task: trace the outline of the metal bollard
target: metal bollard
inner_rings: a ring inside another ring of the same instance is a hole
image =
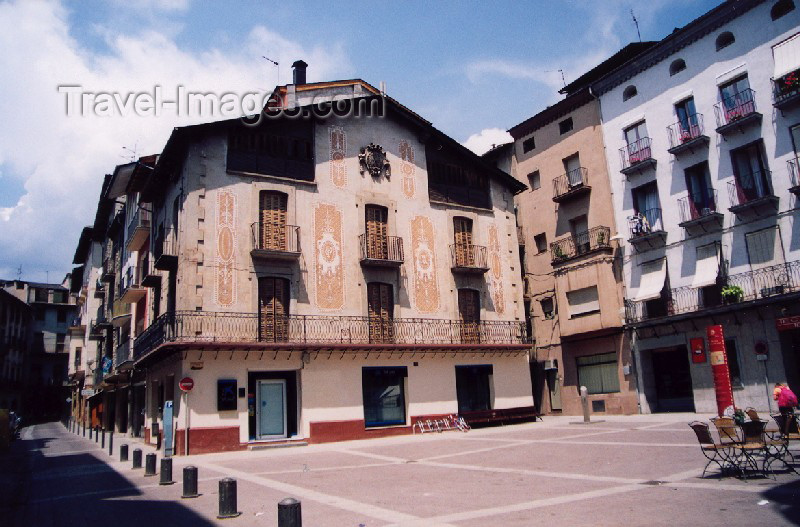
[[[129,451],[128,453],[129,448],[127,444],[124,444],[120,445],[120,461],[123,462],[129,461],[128,460]]]
[[[96,426],[95,429],[94,434],[96,444],[98,441],[99,443],[99,427]]]
[[[194,498],[199,496],[198,491],[198,469],[194,466],[188,466],[183,468],[183,489],[182,498]]]
[[[580,392],[581,402],[583,413],[583,419],[584,423],[589,423],[590,419],[589,404],[587,396],[588,394],[588,389],[584,386],[580,386]]]
[[[86,437],[86,425],[85,421],[81,424],[83,424],[82,431],[82,437]]]
[[[221,519],[228,518],[238,517],[241,513],[237,511],[237,501],[236,480],[232,478],[224,478],[219,481],[219,513],[217,518]]]
[[[287,498],[278,503],[278,527],[302,527],[301,502],[293,498]]]
[[[110,432],[109,439],[109,451],[108,451],[110,456],[113,456],[113,443],[114,433],[113,428]]]
[[[137,469],[142,468],[142,451],[139,447],[133,450],[132,463],[132,468]]]
[[[101,448],[104,449],[105,447],[105,443],[106,433],[105,429],[102,429],[101,434]]]
[[[148,453],[145,457],[145,476],[156,476],[156,453]]]
[[[175,482],[172,479],[172,458],[162,458],[161,461],[160,474],[160,478],[159,485],[171,485]]]

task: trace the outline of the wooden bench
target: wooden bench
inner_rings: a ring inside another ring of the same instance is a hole
[[[523,422],[541,420],[541,414],[536,411],[534,407],[530,406],[528,407],[519,407],[502,409],[484,410],[465,412],[459,414],[471,427],[475,424],[505,424],[515,422]]]

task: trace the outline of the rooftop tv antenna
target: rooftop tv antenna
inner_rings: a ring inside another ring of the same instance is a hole
[[[559,69],[557,70],[545,70],[546,73],[548,73],[556,71],[560,73],[563,85],[563,87],[566,87],[566,83],[565,78],[564,71],[563,69]]]
[[[276,67],[278,76],[276,83],[277,85],[280,81],[280,73],[279,62],[262,55],[263,60],[264,59]]]
[[[17,271],[17,280],[20,281],[21,281],[22,270],[22,266],[20,265],[19,264]]]
[[[136,150],[137,152],[138,143],[135,143],[132,149],[122,145],[122,150],[126,152],[127,156],[124,152],[120,157],[126,158],[131,161],[135,161],[137,159],[137,155]]]
[[[634,23],[636,27],[639,42],[642,42],[639,26],[637,18],[635,16],[633,9],[631,9],[630,12]]]

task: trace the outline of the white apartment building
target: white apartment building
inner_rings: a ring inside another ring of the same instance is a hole
[[[630,331],[642,413],[682,410],[705,412],[716,411],[715,395],[705,336],[707,325],[723,324],[736,406],[768,410],[772,382],[800,383],[800,331],[792,329],[792,316],[800,314],[800,230],[793,225],[800,217],[798,206],[797,152],[800,145],[800,83],[796,79],[800,65],[800,11],[792,0],[743,0],[726,2],[673,33],[590,86],[599,99],[618,231],[623,239],[621,262],[626,290],[625,318]]]

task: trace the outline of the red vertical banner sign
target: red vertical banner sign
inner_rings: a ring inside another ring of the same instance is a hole
[[[725,408],[734,405],[733,394],[731,385],[724,340],[723,330],[721,325],[707,326],[707,336],[708,340],[710,364],[711,364],[718,410],[718,415],[723,416]]]

